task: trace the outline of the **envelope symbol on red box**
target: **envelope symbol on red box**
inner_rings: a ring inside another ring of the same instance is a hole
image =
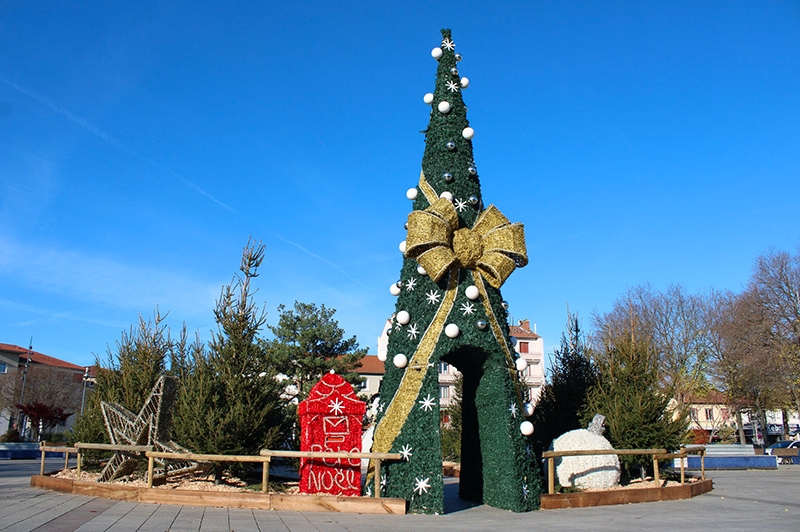
[[[349,433],[348,420],[346,416],[327,416],[323,418],[323,432],[328,435],[346,435]]]

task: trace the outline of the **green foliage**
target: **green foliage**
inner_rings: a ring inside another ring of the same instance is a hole
[[[539,458],[554,439],[569,431],[585,427],[581,422],[581,416],[590,388],[596,384],[599,372],[591,359],[591,351],[581,330],[577,315],[569,315],[567,323],[566,332],[562,334],[560,348],[555,350],[549,381],[543,389],[531,420],[534,425],[534,432],[531,439],[535,455]]]
[[[218,328],[211,340],[207,351],[195,348],[192,355],[194,365],[186,364],[187,370],[174,416],[174,434],[177,441],[196,452],[216,454],[253,454],[264,448],[273,448],[282,444],[285,421],[280,398],[283,387],[276,378],[277,370],[270,362],[263,347],[258,340],[258,335],[266,320],[265,312],[259,310],[253,299],[255,293],[251,284],[264,257],[264,245],[249,242],[243,252],[240,270],[231,283],[223,288],[214,313]],[[218,467],[216,480],[220,481],[222,470]]]
[[[367,349],[359,349],[356,337],[344,339],[345,332],[334,318],[336,310],[296,301],[293,309],[288,309],[283,305],[278,306],[279,318],[277,326],[268,326],[275,339],[265,343],[266,348],[280,372],[289,379],[284,383],[293,385],[295,398],[302,400],[306,398],[312,386],[326,373],[332,370],[352,384],[360,383],[361,379],[356,370]]]
[[[135,413],[139,411],[159,377],[167,371],[167,363],[187,359],[187,349],[185,327],[177,341],[172,338],[170,331],[164,321],[166,317],[157,308],[152,318],[146,319],[140,315],[137,327],[131,326],[128,332],[123,331],[120,338],[115,345],[115,350],[108,349],[105,362],[96,357],[95,368],[95,383],[91,392],[87,390],[83,415],[79,415],[68,436],[69,442],[109,443],[100,407],[102,401],[116,403]]]
[[[462,426],[463,376],[460,375],[455,378],[451,403],[444,409],[441,427],[442,457],[444,461],[461,462],[461,453],[462,437],[461,439]]]
[[[688,427],[686,412],[676,412],[668,407],[672,391],[659,389],[658,357],[655,351],[647,341],[638,341],[632,336],[617,339],[608,345],[606,352],[597,356],[599,375],[598,383],[591,388],[583,414],[583,424],[587,424],[597,412],[605,416],[606,436],[616,449],[640,449],[663,448],[669,451],[677,450]],[[645,467],[650,465],[650,461],[640,456],[620,456],[621,463],[630,473],[635,466]]]

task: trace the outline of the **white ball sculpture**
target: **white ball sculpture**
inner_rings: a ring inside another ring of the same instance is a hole
[[[619,484],[620,474],[619,458],[615,455],[593,455],[591,456],[567,456],[555,459],[555,466],[556,482],[563,486],[569,486],[591,490],[600,490],[613,488]],[[589,429],[579,429],[568,432],[557,438],[552,443],[549,450],[561,451],[568,450],[589,450],[614,449],[609,441],[601,435],[602,429],[602,420],[597,424],[598,416],[594,419]]]
[[[407,363],[408,363],[408,359],[405,354],[396,354],[393,358],[393,362],[395,366],[402,369],[402,368],[406,367]]]

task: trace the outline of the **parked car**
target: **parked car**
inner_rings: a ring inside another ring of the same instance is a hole
[[[779,441],[767,447],[763,452],[768,455],[773,455],[773,449],[792,449],[796,448],[800,449],[800,441],[792,440],[782,440],[784,441]],[[779,463],[793,463],[792,457],[779,457]]]

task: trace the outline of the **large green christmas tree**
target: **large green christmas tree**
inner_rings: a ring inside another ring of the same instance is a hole
[[[461,91],[470,83],[458,73],[458,55],[449,30],[442,30],[443,42],[431,52],[438,63],[435,90],[423,99],[432,107],[418,186],[407,193],[414,202],[407,224],[407,240],[400,245],[404,258],[399,281],[390,290],[398,297],[390,336],[373,451],[402,453],[404,460],[385,464],[381,472],[382,495],[408,499],[411,513],[441,513],[443,509],[438,372],[438,362],[449,362],[463,374],[461,497],[518,512],[539,508],[539,468],[533,463],[527,438],[533,426],[523,418],[530,410],[526,389],[519,384],[517,359],[507,325],[507,306],[498,289],[515,268],[528,263],[522,225],[510,223],[495,206],[484,207],[472,147],[473,129],[469,127]]]

